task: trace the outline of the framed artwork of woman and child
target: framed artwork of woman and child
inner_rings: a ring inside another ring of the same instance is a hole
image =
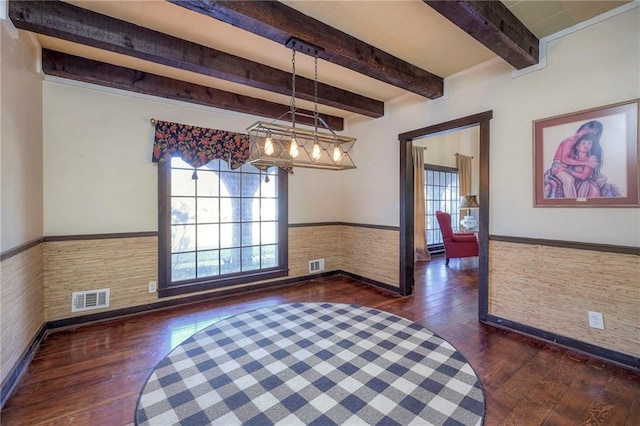
[[[534,135],[534,207],[580,207],[584,206],[599,207],[639,207],[639,187],[638,162],[639,106],[640,100],[635,100],[540,120],[533,121]]]

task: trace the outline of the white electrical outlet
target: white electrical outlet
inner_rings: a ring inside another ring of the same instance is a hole
[[[599,312],[588,311],[589,326],[592,328],[601,329],[603,330],[604,328],[603,314]]]
[[[148,291],[149,293],[153,293],[157,291],[157,282],[155,281],[150,281],[148,284]]]

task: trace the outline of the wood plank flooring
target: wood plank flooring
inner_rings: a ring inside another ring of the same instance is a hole
[[[280,303],[329,301],[364,305],[394,313],[422,324],[450,342],[468,359],[482,381],[486,396],[486,425],[640,425],[640,372],[622,368],[583,354],[517,334],[482,324],[477,321],[477,259],[453,259],[446,268],[443,258],[435,258],[430,263],[417,265],[414,296],[403,298],[344,277],[320,279],[300,284],[192,304],[53,332],[47,336],[18,386],[0,414],[1,425],[128,425],[133,423],[138,394],[155,365],[173,348],[195,332],[225,317],[256,308]]]

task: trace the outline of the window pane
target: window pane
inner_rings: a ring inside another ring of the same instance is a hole
[[[217,171],[219,170],[219,166],[220,160],[214,160],[197,169],[199,170],[198,171],[202,170],[206,171],[208,170]]]
[[[211,251],[206,251],[198,252],[197,271],[198,278],[210,276],[214,276],[219,275],[219,250],[213,250]]]
[[[277,242],[277,222],[263,222],[261,229],[261,244],[271,244]]]
[[[240,224],[220,224],[220,248],[238,247],[240,246]]]
[[[243,198],[241,200],[242,210],[241,219],[243,222],[254,221],[260,221],[259,212],[259,198]]]
[[[240,168],[235,170],[240,171],[243,175],[246,174],[259,174],[259,170],[254,166],[250,163],[244,163]]]
[[[260,245],[260,222],[251,222],[249,223],[244,223],[240,226],[242,226],[242,240],[241,245],[243,246]]]
[[[242,174],[242,197],[250,197],[259,196],[260,180],[260,174]]]
[[[185,162],[179,157],[171,157],[170,162],[172,168],[183,168],[191,170],[192,173],[194,168]]]
[[[195,250],[196,239],[195,230],[195,225],[173,225],[171,228],[172,232],[171,245],[172,249],[170,251],[175,252],[188,251]]]
[[[196,200],[195,198],[177,197],[172,197],[171,204],[171,224],[178,224],[195,223],[195,210]]]
[[[197,228],[198,237],[197,244],[197,249],[199,250],[216,249],[220,247],[220,231],[219,229],[220,225],[216,224],[208,224],[206,225],[198,225]]]
[[[198,198],[198,202],[197,223],[208,223],[219,222],[219,203],[218,198]]]
[[[241,249],[242,253],[242,270],[245,271],[255,270],[260,268],[260,246],[254,246],[252,247],[244,247]]]
[[[261,206],[260,219],[264,221],[266,220],[270,221],[273,220],[277,220],[278,215],[277,206],[277,199],[262,199]]]
[[[437,238],[436,231],[433,230],[429,230],[428,233],[428,245],[437,243]]]
[[[236,197],[241,195],[241,175],[236,172],[220,172],[220,178],[223,185],[223,189],[221,191],[221,197]]]
[[[172,263],[171,276],[173,281],[179,281],[183,280],[192,279],[196,277],[195,259],[195,253],[192,252],[188,253],[172,254]]]
[[[240,198],[220,198],[220,222],[236,222],[240,221]]]
[[[278,176],[269,174],[269,182],[264,182],[264,173],[261,177],[261,186],[260,188],[262,197],[278,197]]]
[[[267,246],[262,246],[261,255],[262,268],[268,268],[277,267],[278,263],[277,255],[278,245],[269,245]]]
[[[195,189],[197,180],[192,179],[193,169],[189,170],[175,169],[171,171],[171,192],[173,196],[191,196],[195,195]]]
[[[198,196],[219,196],[219,181],[216,172],[210,171],[200,171],[199,169],[198,173],[197,186],[197,190]]]
[[[240,272],[240,248],[236,249],[228,249],[220,251],[220,274],[228,274]]]

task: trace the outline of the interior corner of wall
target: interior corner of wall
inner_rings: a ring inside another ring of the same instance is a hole
[[[390,106],[389,102],[385,102],[384,105],[384,115],[381,117],[379,118],[385,119],[389,119],[390,117]]]
[[[43,74],[42,69],[42,49],[40,44],[37,38],[34,34],[29,32],[28,34],[28,38],[35,51],[35,58],[36,56],[35,65],[35,72],[39,74]]]
[[[0,22],[2,26],[7,32],[10,37],[15,40],[19,39],[19,34],[17,29],[13,24],[13,22],[5,17],[0,17]],[[0,0],[0,11],[4,7],[6,6],[2,4],[3,0]],[[5,12],[6,14],[6,9]]]

